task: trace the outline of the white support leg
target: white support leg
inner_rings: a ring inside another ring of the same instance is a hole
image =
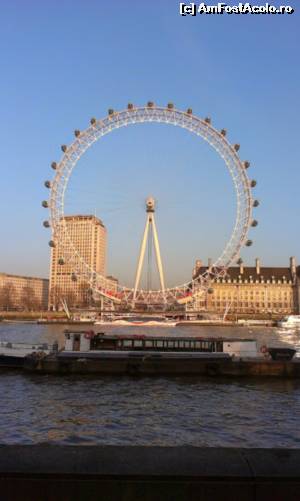
[[[140,252],[137,269],[135,282],[133,298],[133,301],[135,301],[138,288],[140,280],[144,259],[149,229],[149,214],[148,214],[145,227],[143,238],[141,246]]]
[[[153,234],[154,242],[156,257],[157,265],[159,274],[161,289],[164,294],[165,291],[165,286],[163,270],[162,262],[160,252],[159,242],[157,232],[155,221],[154,214],[151,215],[153,230]]]

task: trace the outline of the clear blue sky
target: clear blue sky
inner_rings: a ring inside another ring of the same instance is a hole
[[[0,218],[1,222],[0,271],[47,276],[49,265],[48,233],[41,224],[47,213],[39,203],[49,195],[42,182],[52,176],[51,161],[60,158],[60,145],[72,141],[74,128],[84,129],[92,116],[102,118],[109,108],[123,109],[129,101],[142,105],[151,99],[160,105],[172,100],[180,110],[191,106],[198,116],[211,116],[216,128],[227,127],[231,141],[241,143],[240,157],[251,161],[251,177],[259,180],[255,195],[262,203],[256,214],[260,226],[250,232],[254,246],[241,252],[245,261],[249,263],[258,255],[264,264],[285,265],[292,254],[300,261],[299,217],[300,213],[299,124],[299,90],[300,86],[298,2],[293,1],[296,12],[291,16],[216,16],[180,17],[177,0],[155,1],[49,0],[1,1],[0,31],[1,57],[0,97],[1,177]],[[109,253],[108,270],[126,282],[131,282],[144,222],[143,199],[151,193],[158,199],[157,225],[169,284],[189,279],[195,258],[217,257],[230,233],[234,215],[234,197],[230,179],[223,164],[204,142],[174,128],[150,124],[116,131],[97,143],[79,163],[71,180],[66,199],[67,212],[97,212],[109,229]]]

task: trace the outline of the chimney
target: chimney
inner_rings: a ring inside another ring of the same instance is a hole
[[[212,265],[212,259],[210,258],[208,258],[208,269],[211,269]]]
[[[255,259],[256,270],[256,274],[259,275],[260,273],[260,259],[258,258]]]
[[[296,261],[294,256],[292,257],[290,257],[290,268],[292,276],[295,276],[296,274]]]
[[[202,261],[198,259],[199,260],[196,260],[194,269],[193,270],[193,278],[196,278],[198,275],[200,269],[202,265]]]
[[[200,271],[199,270],[202,266],[202,262],[199,258],[197,261],[196,259],[196,263],[195,265],[196,271]]]
[[[244,272],[244,265],[242,260],[240,263],[240,274],[243,274]]]

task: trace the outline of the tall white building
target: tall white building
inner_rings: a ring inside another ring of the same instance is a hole
[[[64,216],[64,222],[67,226],[67,231],[71,241],[80,256],[89,267],[99,273],[105,276],[106,268],[106,258],[107,232],[105,227],[101,220],[94,216],[89,215]],[[66,300],[67,304],[71,306],[82,306],[87,304],[89,286],[79,275],[76,281],[72,280],[72,274],[77,263],[79,263],[79,258],[74,258],[71,264],[65,259],[63,263],[64,254],[62,246],[57,242],[55,247],[51,249],[50,279],[49,288],[49,309],[56,309],[61,307],[61,299]]]

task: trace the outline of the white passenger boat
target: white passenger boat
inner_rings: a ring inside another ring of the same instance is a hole
[[[85,355],[94,355],[113,352],[122,356],[134,353],[140,353],[142,356],[151,354],[163,356],[172,355],[180,356],[180,354],[188,357],[191,355],[201,357],[204,355],[214,357],[236,357],[243,358],[262,357],[263,353],[257,350],[257,341],[253,339],[223,338],[185,337],[165,336],[160,336],[113,334],[95,333],[94,331],[80,332],[76,331],[72,332],[67,330],[65,333],[65,348],[60,352],[63,357],[67,352],[72,353],[77,356],[78,352]]]
[[[280,322],[279,320],[277,324],[279,327],[294,328],[300,328],[300,315],[291,315],[284,317]]]

